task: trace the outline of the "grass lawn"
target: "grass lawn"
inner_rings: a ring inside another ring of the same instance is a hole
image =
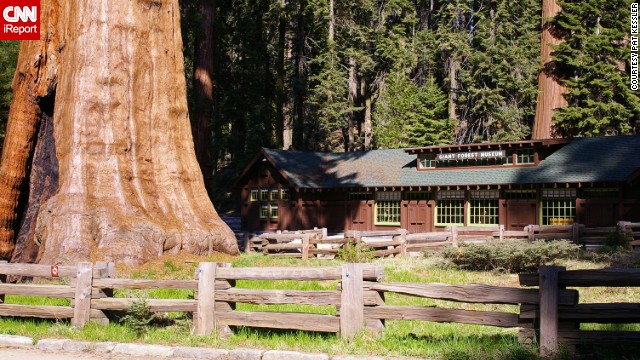
[[[411,321],[387,321],[385,329],[378,337],[364,332],[351,341],[343,340],[333,334],[241,328],[237,328],[229,338],[192,336],[190,317],[183,313],[162,314],[158,322],[139,336],[129,325],[112,321],[109,327],[91,324],[81,330],[75,330],[65,321],[53,321],[10,318],[0,318],[0,333],[45,338],[61,337],[87,341],[113,341],[224,348],[248,347],[253,348],[291,350],[337,354],[414,356],[438,359],[537,359],[536,344],[524,345],[518,343],[518,330],[475,325],[445,324]],[[436,265],[442,261],[436,257],[380,259],[374,261],[385,268],[385,282],[437,282],[451,284],[477,283],[504,286],[518,286],[518,275],[492,272],[465,271]],[[255,255],[232,257],[220,254],[207,258],[182,255],[169,256],[137,268],[117,267],[118,277],[161,279],[192,279],[199,261],[231,262],[234,267],[301,266],[333,266],[341,264],[336,260],[318,260],[278,259]],[[640,359],[640,347],[608,346],[577,347],[575,354],[565,350],[560,358],[605,359]],[[478,310],[518,312],[518,307],[506,305],[459,304],[451,302],[416,298],[395,294],[387,294],[386,301],[391,305],[434,306]],[[337,281],[237,281],[237,288],[319,290],[336,290]],[[627,288],[587,289],[580,289],[580,302],[637,302],[640,297],[640,288]],[[237,304],[237,311],[301,311],[322,314],[336,314],[333,306],[263,305]],[[116,290],[116,297],[175,298],[193,298],[193,290],[176,290],[122,291]],[[68,305],[70,300],[6,296],[6,303],[50,305]],[[561,263],[569,269],[604,267],[605,263],[590,261],[570,260]],[[584,328],[607,328],[607,326],[588,325]]]

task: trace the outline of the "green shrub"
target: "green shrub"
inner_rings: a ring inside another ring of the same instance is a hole
[[[542,241],[529,242],[523,241],[509,241],[505,242],[492,242],[480,244],[470,243],[463,243],[459,248],[445,248],[442,252],[442,256],[460,269],[485,271],[502,270],[513,273],[535,270],[539,266],[552,263],[558,259],[576,257],[580,250],[580,246],[566,241],[554,241],[550,242]]]
[[[150,310],[146,299],[142,298],[143,299],[134,300],[129,306],[126,312],[126,315],[120,321],[128,324],[137,335],[140,336],[145,333],[148,332],[150,323],[154,320],[155,316]]]
[[[608,252],[612,251],[616,251],[630,249],[630,242],[631,240],[628,234],[624,231],[622,227],[617,225],[614,229],[606,235],[604,242],[604,248],[603,250]]]
[[[349,263],[362,263],[371,262],[375,257],[375,251],[364,243],[360,241],[356,244],[350,243],[345,244],[343,248],[339,250],[337,256],[342,260]]]

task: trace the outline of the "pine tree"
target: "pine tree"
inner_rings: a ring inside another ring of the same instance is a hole
[[[447,97],[430,78],[427,84],[419,86],[406,76],[404,71],[395,69],[389,75],[381,92],[380,98],[373,114],[374,123],[376,127],[374,131],[374,138],[377,145],[383,148],[392,148],[436,145],[451,142],[451,127],[447,115]]]
[[[630,89],[628,60],[630,48],[626,46],[625,38],[628,31],[631,0],[593,0],[559,2],[563,9],[554,19],[554,25],[561,31],[565,42],[557,46],[552,55],[558,66],[558,71],[564,75],[564,84],[569,88],[565,96],[569,106],[557,110],[554,114],[554,122],[556,131],[565,136],[592,136],[616,134],[626,134],[638,131],[640,119],[640,97]]]

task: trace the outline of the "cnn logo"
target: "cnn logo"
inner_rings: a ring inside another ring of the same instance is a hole
[[[2,0],[0,3],[0,11],[2,15],[0,18],[0,40],[40,40],[40,0]]]

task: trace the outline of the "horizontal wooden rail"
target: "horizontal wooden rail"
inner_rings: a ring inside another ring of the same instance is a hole
[[[235,302],[257,304],[294,304],[317,305],[340,305],[340,291],[309,291],[287,290],[270,290],[244,289],[234,288],[229,290],[216,291],[216,301]]]
[[[0,304],[0,316],[17,317],[28,317],[50,319],[70,319],[74,317],[74,308],[69,306],[36,306],[28,305],[6,304]],[[105,316],[100,310],[91,310],[91,318],[101,318]]]
[[[564,321],[578,321],[582,323],[604,323],[608,324],[615,323],[640,323],[640,304],[634,303],[609,303],[597,304],[579,304],[571,306],[561,305],[558,308],[558,319]],[[520,319],[534,320],[539,319],[539,308],[534,305],[522,305]]]
[[[594,331],[572,330],[558,330],[558,342],[565,344],[619,344],[632,342],[636,343],[640,342],[640,332],[626,331]]]
[[[76,289],[75,288],[67,285],[56,285],[22,284],[4,284],[0,283],[0,294],[10,295],[31,296],[37,296],[55,298],[74,298]],[[92,289],[92,298],[99,298],[106,297],[106,294],[98,289]]]
[[[402,320],[412,320],[436,322],[445,322],[469,324],[485,325],[501,327],[531,327],[532,325],[519,322],[519,316],[516,314],[499,312],[479,311],[452,309],[447,309],[431,307],[401,306],[379,306],[365,308],[365,317],[373,319]]]
[[[373,290],[385,292],[393,292],[413,296],[460,302],[471,303],[504,304],[539,304],[539,291],[536,289],[524,289],[494,286],[478,284],[460,285],[450,285],[435,283],[423,284],[425,283],[383,283],[365,282],[364,288],[368,290]],[[565,290],[560,292],[559,298],[559,302],[563,304],[573,304],[578,298],[578,293],[574,290]]]
[[[11,276],[22,276],[37,277],[52,278],[52,271],[50,265],[28,264],[18,263],[20,264],[12,263],[0,263],[0,274]],[[58,266],[57,270],[60,278],[75,278],[77,275],[77,268],[74,266]]]
[[[559,273],[559,286],[568,287],[636,287],[640,286],[640,269],[603,269],[599,270],[579,270],[563,271]],[[538,273],[525,273],[520,275],[520,284],[524,286],[538,286]]]
[[[99,310],[122,311],[127,311],[133,302],[142,300],[146,301],[148,307],[151,312],[195,312],[196,310],[197,300],[158,299],[121,298],[103,298],[101,299],[93,299],[91,302],[91,308]]]
[[[271,267],[269,268],[223,268],[217,269],[216,278],[230,280],[300,280],[305,281],[340,280],[342,275],[342,271],[340,267],[297,268],[277,267]],[[366,265],[363,271],[365,280],[379,280],[383,278],[384,271],[381,266],[371,265]]]
[[[305,314],[301,313],[265,312],[242,312],[235,311],[231,312],[221,312],[216,314],[217,325],[240,326],[247,326],[264,328],[285,329],[322,332],[337,332],[340,330],[339,317],[332,315]]]

